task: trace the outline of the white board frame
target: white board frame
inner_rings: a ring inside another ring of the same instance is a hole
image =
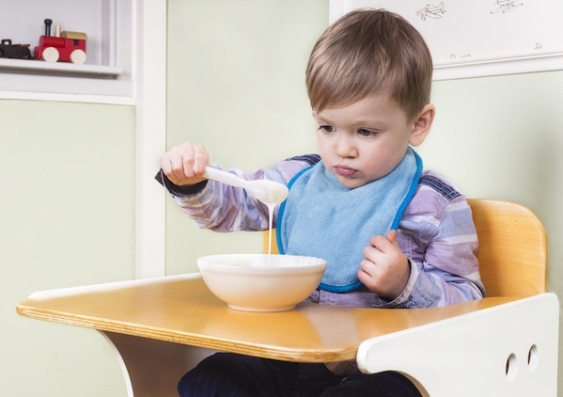
[[[551,52],[524,52],[488,58],[449,61],[435,58],[433,81],[478,77],[510,74],[536,72],[563,70],[563,40],[561,40],[562,48]],[[357,8],[367,7],[380,8],[383,1],[373,0],[358,1],[350,0],[329,0],[329,20],[331,24],[345,14]],[[420,9],[426,7],[433,0],[419,0]],[[553,28],[563,37],[563,24]],[[387,3],[385,8],[400,13]],[[404,0],[396,1],[397,7],[400,7]],[[435,0],[436,5],[447,0]],[[526,3],[531,0],[517,0],[521,3]],[[416,1],[409,0],[409,3],[416,4]],[[491,8],[496,0],[491,0]],[[448,32],[448,34],[458,34],[458,32]],[[501,3],[508,0],[499,0]],[[453,2],[461,0],[448,0]],[[532,19],[529,23],[535,23]],[[562,14],[560,20],[563,20]],[[517,27],[521,29],[522,25]]]

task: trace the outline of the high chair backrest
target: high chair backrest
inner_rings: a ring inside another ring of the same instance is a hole
[[[478,257],[480,265],[480,273],[488,296],[530,296],[546,292],[547,288],[547,238],[543,224],[535,214],[528,208],[520,204],[503,201],[471,199],[468,200],[472,210],[479,240],[479,248]]]
[[[480,265],[480,272],[488,297],[499,296],[530,296],[546,292],[547,288],[547,238],[543,224],[531,210],[520,204],[505,201],[469,199],[479,240],[479,248],[478,257]],[[272,253],[278,253],[275,236],[275,231],[272,231]],[[267,230],[264,234],[264,252],[268,252],[268,234]]]

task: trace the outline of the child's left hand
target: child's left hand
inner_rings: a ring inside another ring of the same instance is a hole
[[[369,290],[386,299],[392,300],[398,297],[403,291],[407,283],[410,276],[410,265],[408,259],[401,251],[396,243],[397,230],[390,230],[385,237],[383,236],[373,236],[370,240],[370,246],[366,247],[363,252],[365,257],[360,263],[360,269],[357,274],[358,278]]]

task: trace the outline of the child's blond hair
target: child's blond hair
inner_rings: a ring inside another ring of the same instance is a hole
[[[326,30],[318,40],[312,51],[306,71],[306,82],[311,105],[314,111],[321,111],[328,107],[345,106],[372,95],[387,94],[403,109],[410,121],[430,100],[430,95],[433,65],[430,52],[420,33],[407,21],[399,15],[383,10],[359,10],[345,15]]]

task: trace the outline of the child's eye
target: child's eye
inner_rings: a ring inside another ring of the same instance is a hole
[[[326,133],[331,133],[335,131],[333,127],[329,125],[320,125],[318,129]]]
[[[376,131],[365,129],[360,129],[356,132],[360,135],[366,137],[372,137],[376,135],[377,133]]]

